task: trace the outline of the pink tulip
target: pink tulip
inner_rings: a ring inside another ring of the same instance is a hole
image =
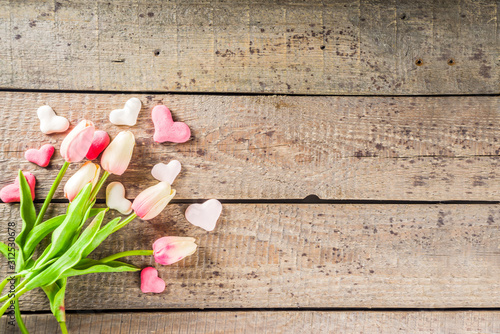
[[[98,180],[100,172],[100,166],[89,161],[87,161],[66,183],[64,187],[64,196],[71,202],[78,194],[88,183],[92,183],[93,186],[95,186]]]
[[[103,169],[112,174],[118,175],[122,175],[128,167],[131,159],[135,143],[135,139],[133,133],[129,131],[121,131],[113,140],[105,150],[102,155],[101,161],[101,165]]]
[[[187,256],[192,255],[196,251],[197,247],[196,243],[194,238],[190,237],[162,237],[154,242],[153,247],[155,261],[160,264],[164,265],[168,265],[172,264],[181,260]]]
[[[60,152],[64,159],[68,162],[78,162],[82,160],[86,155],[92,143],[94,133],[95,129],[94,125],[91,121],[83,120],[65,137],[62,143],[60,148]]]
[[[166,206],[175,195],[176,192],[175,189],[171,189],[171,185],[165,182],[160,182],[156,185],[148,188],[143,191],[137,196],[132,205],[132,208],[137,216],[144,220],[149,220],[157,216]]]

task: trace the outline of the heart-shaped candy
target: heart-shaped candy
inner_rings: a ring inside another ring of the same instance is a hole
[[[185,216],[188,221],[194,225],[202,228],[208,231],[212,231],[215,227],[218,219],[222,211],[222,204],[218,200],[214,199],[210,199],[202,204],[192,204],[186,209]]]
[[[66,118],[61,116],[57,116],[51,107],[47,105],[38,108],[37,113],[38,117],[40,120],[40,129],[44,134],[48,134],[62,132],[66,131],[69,127],[69,122]]]
[[[39,149],[30,149],[25,152],[25,159],[40,166],[41,167],[47,167],[54,152],[54,146],[53,146],[49,144],[45,144]]]
[[[166,285],[165,281],[158,276],[158,272],[155,268],[151,267],[146,267],[141,272],[141,291],[144,293],[162,293],[165,289]]]
[[[129,214],[132,210],[132,204],[129,200],[125,198],[125,189],[123,185],[119,182],[112,182],[107,186],[106,191],[106,204],[110,209],[114,209],[118,211],[122,214]]]
[[[20,202],[20,190],[19,177],[16,177],[14,183],[6,186],[0,190],[0,198],[4,203],[15,202]],[[27,181],[31,191],[32,199],[36,198],[35,197],[35,190],[36,180],[34,175],[28,172],[23,172],[24,175]]]
[[[116,125],[125,125],[132,126],[136,124],[139,112],[140,112],[142,105],[141,101],[137,98],[130,98],[125,104],[124,109],[119,109],[113,110],[110,114],[109,118],[111,122]]]
[[[153,168],[151,172],[153,177],[159,181],[165,182],[171,184],[172,184],[177,176],[181,170],[181,163],[176,160],[171,160],[168,164],[160,163],[156,164]]]
[[[182,143],[188,141],[191,135],[191,131],[187,124],[180,122],[174,122],[170,110],[166,106],[162,105],[158,105],[152,109],[152,118],[155,129],[154,136],[154,140],[159,143],[167,142]]]
[[[105,131],[101,130],[98,130],[94,132],[93,139],[92,143],[86,156],[88,160],[92,160],[96,159],[101,152],[109,145],[110,141],[109,135]]]

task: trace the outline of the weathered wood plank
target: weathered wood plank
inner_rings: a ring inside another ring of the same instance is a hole
[[[119,179],[124,183],[132,199],[142,189],[156,182],[148,172],[156,162],[177,159],[183,164],[184,170],[176,181],[177,198],[275,199],[282,198],[303,198],[313,193],[324,199],[449,200],[496,200],[500,199],[499,153],[498,142],[500,138],[500,97],[342,97],[162,95],[58,94],[0,92],[0,187],[12,182],[19,168],[32,171],[38,178],[37,192],[40,199],[44,197],[62,162],[58,152],[47,170],[24,160],[24,151],[50,141],[58,148],[64,135],[45,136],[40,132],[36,110],[39,105],[50,104],[58,114],[68,117],[73,125],[83,118],[89,118],[112,135],[124,129],[131,129],[135,134],[137,143],[130,169]],[[194,138],[184,144],[156,144],[152,140],[153,128],[150,111],[158,103],[169,105],[176,120],[186,121],[192,129]],[[137,126],[131,128],[113,126],[108,120],[109,111],[122,106],[132,96],[138,96],[144,103]],[[70,167],[69,176],[79,166]],[[62,199],[62,190],[55,196]]]
[[[194,2],[149,0],[77,1],[2,1],[0,7],[0,88],[141,91],[233,92],[310,94],[479,94],[500,92],[498,2],[494,0],[475,1],[431,0],[407,1],[297,1],[228,1],[220,2],[198,1]]]
[[[426,334],[431,333],[496,334],[500,332],[500,311],[439,311],[401,312],[356,311],[228,311],[226,312],[161,312],[111,313],[72,313],[67,316],[68,329],[70,333],[97,333],[96,329],[101,329],[100,333],[174,333],[179,334],[188,333],[193,334],[206,333],[349,333],[378,334],[407,333]],[[36,334],[49,334],[60,333],[59,326],[52,316],[47,314],[25,315],[26,322],[30,321],[37,326],[28,326],[28,330],[36,330]],[[0,323],[0,333],[17,333],[14,328],[7,325],[5,316]]]
[[[393,308],[500,307],[500,250],[500,205],[312,205],[226,204],[216,230],[209,233],[188,224],[182,214],[188,205],[170,205],[161,216],[149,222],[135,221],[115,235],[97,250],[96,257],[103,257],[119,251],[150,248],[153,241],[164,235],[194,236],[200,247],[196,254],[172,266],[158,266],[159,274],[169,285],[163,294],[153,295],[140,293],[138,273],[91,275],[70,279],[66,307],[70,310],[169,308],[242,308],[323,307],[388,307]],[[40,291],[22,297],[22,307],[27,310],[46,310],[48,304]],[[17,209],[2,203],[0,215],[4,221],[19,221]],[[155,263],[150,257],[130,259],[131,263],[144,267]],[[1,229],[0,240],[6,240],[7,226]],[[59,213],[64,205],[56,204],[55,211]],[[2,275],[7,270],[2,264]]]

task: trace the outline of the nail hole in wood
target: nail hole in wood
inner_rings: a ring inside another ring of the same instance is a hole
[[[402,13],[400,17],[401,20],[405,20],[407,17],[405,13]]]
[[[160,50],[156,49],[158,50],[154,50],[154,54],[155,56],[159,56],[160,54]]]
[[[323,45],[319,47],[321,48],[319,49],[324,50],[325,48],[325,46]]]
[[[453,58],[450,58],[447,62],[447,64],[451,66],[455,65],[455,62]]]
[[[419,66],[423,65],[423,60],[419,58],[419,59],[416,60],[415,63],[418,67]]]

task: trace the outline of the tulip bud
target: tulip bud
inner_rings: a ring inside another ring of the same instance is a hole
[[[100,172],[100,166],[89,161],[87,161],[66,183],[64,187],[64,196],[71,202],[78,194],[88,183],[92,183],[92,187],[94,187],[98,180]]]
[[[153,247],[154,256],[157,263],[164,265],[168,265],[172,264],[181,260],[187,256],[192,255],[196,251],[197,247],[196,243],[194,238],[190,237],[162,237],[154,242]]]
[[[95,129],[94,125],[91,121],[83,120],[65,137],[62,143],[60,148],[60,152],[64,159],[68,162],[78,162],[82,160],[86,155],[92,143],[94,133]]]
[[[175,195],[176,192],[175,189],[171,189],[171,185],[165,182],[160,182],[156,185],[148,188],[141,192],[135,199],[132,205],[132,208],[139,217],[144,220],[149,220],[157,216],[166,206]]]
[[[130,162],[132,156],[133,150],[135,143],[135,139],[133,133],[129,131],[121,131],[109,145],[102,154],[101,163],[102,168],[112,174],[118,175],[122,175],[127,168]]]

